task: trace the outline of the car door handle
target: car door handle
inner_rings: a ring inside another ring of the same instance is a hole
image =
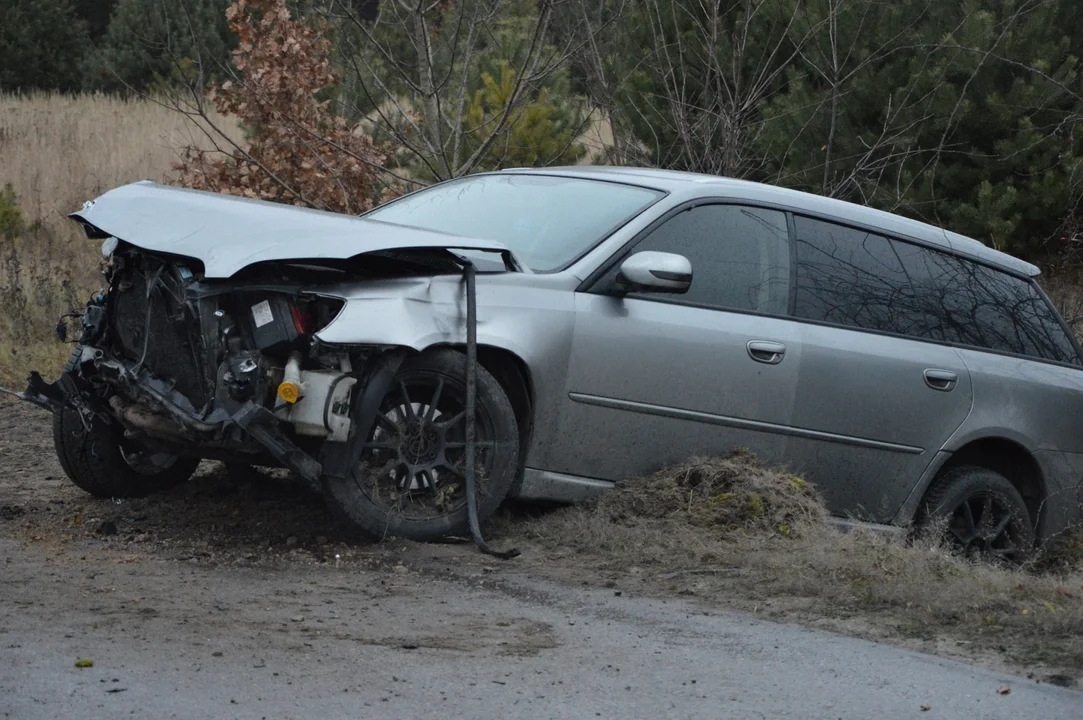
[[[926,385],[931,389],[946,392],[953,390],[957,383],[958,379],[958,374],[952,371],[936,369],[926,369],[923,374]]]
[[[756,361],[767,364],[779,364],[785,356],[786,348],[783,344],[770,341],[759,341],[755,340],[747,342],[747,351],[751,358]]]

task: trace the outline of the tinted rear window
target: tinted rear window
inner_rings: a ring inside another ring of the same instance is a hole
[[[797,243],[797,278],[796,313],[798,317],[937,341],[949,342],[1080,365],[1080,360],[1056,313],[1032,282],[942,252],[816,219],[796,217]]]
[[[1033,282],[944,253],[899,242],[907,249],[903,258],[918,300],[925,307],[939,309],[940,323],[934,330],[934,339],[1067,363],[1080,364],[1080,360],[1064,328],[1051,305],[1042,295]]]
[[[909,284],[905,270],[887,238],[866,232],[810,218],[796,217],[797,261],[796,312],[798,317],[872,330],[912,335],[922,331],[915,328],[908,296]]]

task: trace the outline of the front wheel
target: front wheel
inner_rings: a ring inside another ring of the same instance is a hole
[[[85,427],[77,411],[65,408],[53,414],[53,430],[55,450],[62,468],[75,485],[94,496],[110,498],[143,497],[175,486],[189,480],[200,460],[151,451],[124,441],[122,429],[115,423],[110,424],[96,417]]]
[[[426,542],[468,532],[465,474],[466,356],[452,349],[439,349],[412,356],[402,364],[379,408],[374,426],[369,429],[360,462],[343,478],[326,478],[327,497],[350,521],[375,537],[398,536]],[[496,379],[479,365],[477,369],[475,436],[476,493],[479,521],[491,516],[507,494],[515,478],[519,450],[517,422],[511,404]]]
[[[1035,544],[1035,534],[1027,506],[1019,492],[1004,475],[985,468],[973,466],[962,466],[949,469],[933,485],[922,504],[923,521],[927,524],[945,527],[949,541],[969,557],[977,559],[1021,562],[1029,556]]]

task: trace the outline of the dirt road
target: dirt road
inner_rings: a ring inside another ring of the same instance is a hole
[[[468,717],[740,717],[869,718],[880,712],[884,717],[1083,718],[1083,693],[890,647],[759,619],[674,599],[652,599],[628,590],[557,582],[528,563],[497,564],[460,545],[368,544],[335,527],[319,501],[288,485],[231,483],[212,465],[187,486],[165,497],[120,503],[88,498],[69,484],[54,461],[45,415],[31,408],[9,405],[0,408],[0,713],[4,718],[105,717],[251,718],[430,717],[439,712]]]

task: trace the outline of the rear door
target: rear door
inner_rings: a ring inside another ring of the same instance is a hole
[[[916,290],[912,280],[924,249],[904,242],[817,219],[795,216],[796,246],[795,316],[802,321],[802,361],[792,423],[800,428],[825,433],[822,438],[795,438],[787,451],[793,470],[803,473],[822,490],[833,510],[853,512],[864,519],[882,522],[891,520],[933,457],[970,413],[973,397],[970,375],[957,350],[944,343],[942,315],[933,296]]]
[[[789,300],[791,251],[784,212],[729,204],[708,203],[685,209],[655,227],[586,292],[577,293],[575,329],[568,378],[568,400],[548,467],[572,475],[618,480],[692,457],[723,454],[744,447],[775,461],[782,458],[792,413],[801,356],[799,325],[786,317]],[[605,293],[625,256],[643,250],[679,253],[690,259],[694,280],[686,295],[643,293],[617,297]]]

